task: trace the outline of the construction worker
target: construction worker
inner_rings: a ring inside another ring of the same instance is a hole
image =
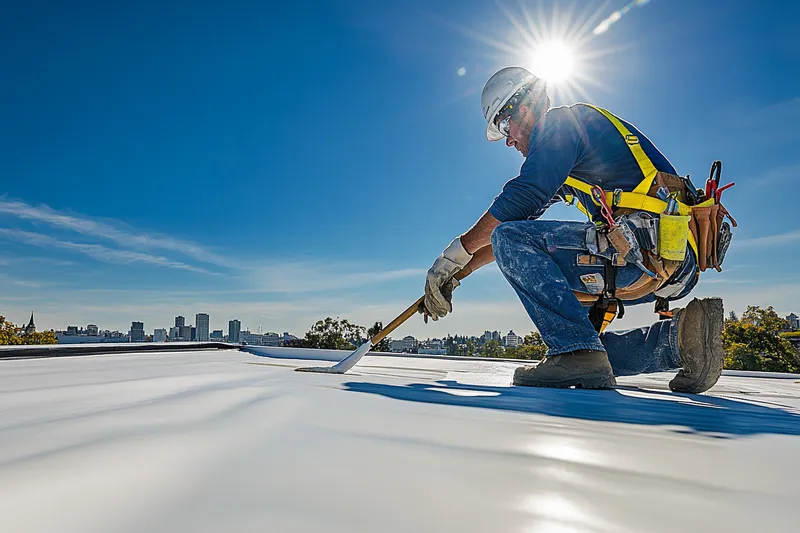
[[[642,199],[657,175],[676,175],[676,170],[663,154],[635,126],[587,103],[551,108],[544,82],[523,68],[507,67],[494,74],[485,85],[481,100],[488,141],[505,140],[506,145],[520,152],[525,159],[519,175],[506,183],[485,214],[464,234],[454,239],[427,272],[424,303],[419,310],[434,321],[452,311],[452,292],[460,283],[454,276],[461,270],[473,271],[494,260],[519,297],[549,350],[541,364],[517,368],[513,381],[516,385],[558,387],[608,388],[616,385],[615,376],[680,369],[669,385],[673,391],[699,393],[715,385],[721,373],[723,360],[721,340],[723,309],[720,298],[693,300],[686,308],[674,310],[670,319],[628,331],[599,333],[598,320],[590,318],[592,302],[609,293],[628,304],[681,299],[692,291],[698,279],[697,253],[688,246],[684,259],[671,262],[673,269],[657,277],[644,266],[620,260],[613,247],[600,252],[597,229],[603,221],[601,204],[592,200],[591,187],[600,186],[603,191],[619,191],[624,203]],[[590,218],[587,223],[537,220],[553,202],[575,201]],[[627,213],[640,216],[636,209],[627,209]],[[652,220],[653,213],[636,220]]]

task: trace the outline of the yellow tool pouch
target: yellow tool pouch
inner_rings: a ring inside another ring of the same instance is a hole
[[[675,215],[670,215],[663,213],[659,215],[659,230],[658,255],[664,259],[678,261],[684,261],[686,254],[691,216]]]

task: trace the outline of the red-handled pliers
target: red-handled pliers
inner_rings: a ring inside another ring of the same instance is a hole
[[[710,173],[705,185],[705,198],[708,199],[716,198],[718,188],[721,174],[722,165],[721,161],[715,161],[712,165]]]
[[[722,192],[727,189],[734,186],[736,182],[731,182],[731,183],[719,188],[715,188],[715,199],[717,204],[719,204],[721,199]]]

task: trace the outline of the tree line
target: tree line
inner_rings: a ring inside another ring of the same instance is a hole
[[[352,323],[345,319],[328,317],[315,323],[303,338],[288,341],[283,345],[291,347],[350,350],[358,347],[383,329],[383,322],[376,322],[369,328]],[[448,355],[519,359],[541,359],[546,354],[547,349],[539,333],[534,331],[524,337],[522,344],[516,347],[503,347],[498,340],[489,340],[483,343],[476,341],[474,337],[448,336],[442,341]],[[388,352],[390,349],[391,337],[386,337],[373,348],[374,351]]]
[[[0,345],[31,345],[56,344],[57,340],[54,333],[51,331],[25,333],[24,328],[16,326],[11,322],[6,320],[4,316],[0,315]]]
[[[800,373],[800,350],[793,345],[791,340],[800,337],[800,332],[789,332],[789,323],[775,312],[772,306],[763,309],[757,306],[749,306],[739,319],[734,313],[726,319],[722,337],[725,354],[724,369]]]

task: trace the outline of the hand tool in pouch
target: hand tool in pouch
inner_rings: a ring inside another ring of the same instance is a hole
[[[638,242],[632,229],[626,224],[619,225],[615,221],[611,210],[606,200],[604,191],[598,186],[594,186],[591,190],[593,198],[600,206],[601,214],[605,218],[609,228],[607,236],[608,240],[621,256],[625,258],[627,262],[634,263],[641,270],[649,276],[653,278],[657,278],[657,274],[647,269],[643,262],[643,256]]]

